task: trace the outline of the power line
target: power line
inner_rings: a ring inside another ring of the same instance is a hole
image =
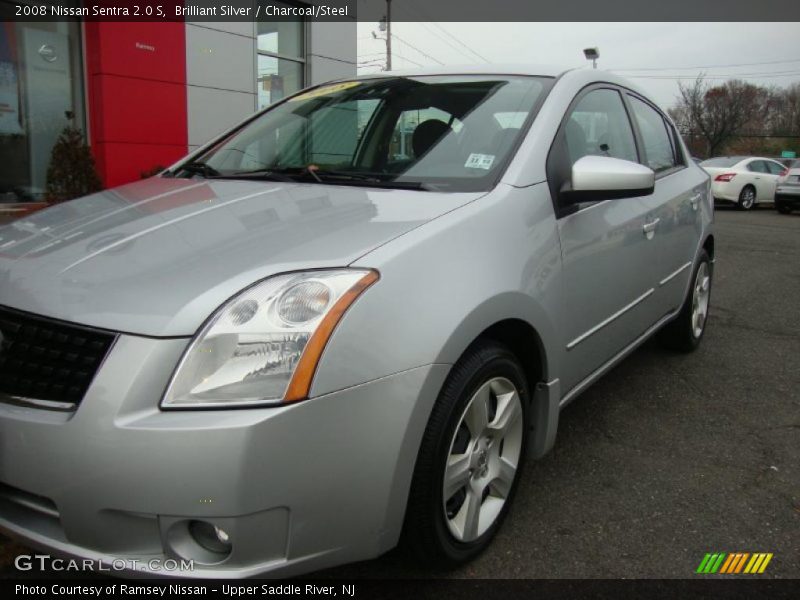
[[[432,20],[431,24],[441,31],[454,40],[461,46],[471,53],[479,59],[486,63],[491,62],[463,42],[457,37],[436,22]]]
[[[432,56],[424,52],[408,42],[394,33],[392,33],[392,38],[396,39],[407,46],[411,48],[423,56],[435,62],[440,65],[443,65],[444,63]]]
[[[759,72],[753,73],[741,73],[725,75],[700,75],[696,76],[682,75],[625,75],[631,79],[677,80],[695,80],[699,77],[703,79],[724,80],[742,78],[763,78],[800,76],[800,71],[782,71],[770,73]]]
[[[412,1],[416,8],[411,10],[423,18],[422,21],[428,22],[434,26],[469,52],[480,60],[487,63],[491,62],[463,42],[457,37],[433,20],[427,12],[414,0]],[[446,43],[459,53],[463,53],[463,51],[457,49],[445,39],[426,27],[426,29],[432,33],[441,41]]]
[[[385,66],[385,60],[380,58],[373,58],[358,62],[358,66]],[[399,58],[399,59],[412,64],[418,67],[423,67],[423,65],[403,55],[393,52],[393,58]]]
[[[450,48],[458,54],[456,55],[460,58],[464,56],[463,50],[459,48],[447,39],[443,37],[436,32],[432,29],[424,22],[417,23],[423,26],[434,38],[446,44]]]
[[[687,70],[711,68],[730,68],[750,66],[756,66],[777,64],[792,63],[800,62],[800,59],[790,59],[788,60],[773,61],[750,63],[744,63],[721,65],[710,65],[690,67],[670,67],[648,68],[635,68],[611,69],[611,71],[618,72],[646,72]]]

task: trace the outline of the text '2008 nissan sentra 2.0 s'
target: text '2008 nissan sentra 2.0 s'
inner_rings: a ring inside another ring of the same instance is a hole
[[[487,547],[509,507],[526,459],[544,456],[555,440],[560,409],[652,333],[682,352],[694,349],[703,336],[709,305],[714,249],[708,175],[693,163],[671,120],[625,79],[599,71],[514,66],[383,74],[309,88],[270,107],[156,177],[61,204],[0,229],[0,528],[20,539],[62,555],[97,559],[174,558],[193,561],[195,577],[285,576],[377,556],[402,542],[429,564],[459,565]]]

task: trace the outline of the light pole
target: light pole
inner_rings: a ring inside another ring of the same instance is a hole
[[[593,69],[597,69],[597,60],[600,56],[599,52],[599,48],[595,47],[585,48],[583,51],[584,55],[587,60],[591,60],[592,62]]]

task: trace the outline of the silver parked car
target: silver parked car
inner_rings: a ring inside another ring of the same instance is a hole
[[[167,574],[215,577],[290,575],[379,555],[402,542],[428,561],[453,565],[472,558],[489,544],[509,507],[526,458],[540,458],[554,445],[560,410],[653,333],[682,352],[695,349],[703,335],[709,304],[714,248],[709,177],[691,159],[671,120],[628,81],[603,71],[513,66],[383,74],[309,88],[268,108],[158,176],[59,205],[0,228],[0,529],[55,554],[129,564],[157,572],[168,556],[193,561],[194,570]]]
[[[783,214],[787,214],[796,209],[800,208],[800,160],[794,160],[780,175],[777,182],[776,190],[774,200],[776,210]]]

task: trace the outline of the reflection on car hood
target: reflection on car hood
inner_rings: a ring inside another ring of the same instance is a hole
[[[454,208],[476,199],[482,194],[458,194],[321,185],[247,181],[152,178],[58,205],[0,228],[0,305],[97,327],[152,336],[190,336],[220,304],[246,286],[275,273],[310,268],[346,266],[378,246]]]

